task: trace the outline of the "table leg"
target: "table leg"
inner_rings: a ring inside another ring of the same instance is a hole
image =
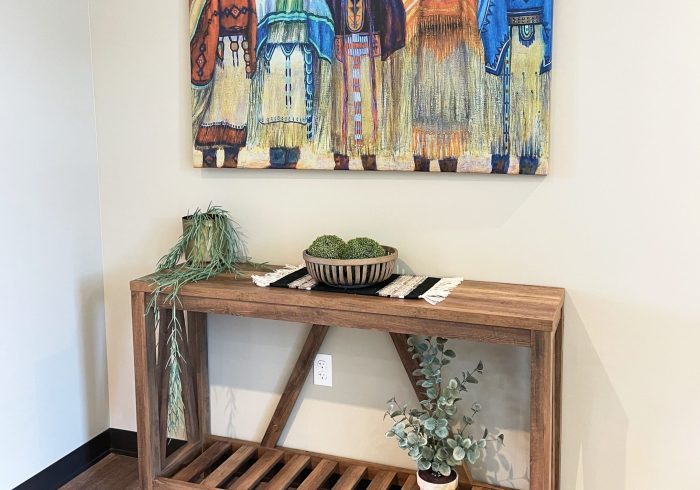
[[[555,359],[554,350],[555,340],[553,332],[533,331],[531,335],[531,395],[530,418],[530,490],[553,490],[553,484],[552,472],[553,468],[552,457],[554,449],[553,439],[554,405],[554,367]]]
[[[555,336],[554,387],[554,410],[553,457],[553,486],[555,490],[560,490],[560,485],[561,431],[562,397],[562,370],[564,323],[563,311]]]
[[[134,359],[137,418],[137,441],[139,457],[139,472],[141,488],[147,490],[153,489],[153,479],[160,475],[161,467],[161,456],[160,429],[158,421],[158,413],[159,409],[156,376],[156,357],[155,320],[153,312],[146,312],[146,295],[141,292],[132,292],[131,298],[132,304],[132,315]]]
[[[208,359],[207,314],[198,312],[187,312],[187,316],[189,347],[189,351],[192,361],[193,377],[196,389],[197,412],[199,432],[199,441],[204,442],[211,433],[210,406],[209,368]]]

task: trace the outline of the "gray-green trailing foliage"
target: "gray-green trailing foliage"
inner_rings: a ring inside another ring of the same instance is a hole
[[[346,245],[344,240],[334,235],[322,235],[315,239],[313,243],[308,247],[307,252],[310,256],[329,259],[337,259],[342,258]]]
[[[179,359],[180,355],[179,342],[182,338],[182,326],[177,318],[176,311],[180,303],[178,296],[182,288],[187,284],[205,280],[224,272],[242,275],[239,265],[243,262],[247,262],[247,256],[240,232],[226,210],[210,204],[205,211],[198,209],[187,218],[188,223],[177,243],[158,261],[156,273],[151,277],[154,285],[154,292],[147,309],[156,313],[156,326],[167,329],[167,368],[170,372],[167,427],[169,433],[173,433],[182,425],[183,417],[181,401],[181,384]],[[160,317],[157,306],[159,299],[172,308],[172,316],[168,325],[160,325]]]
[[[376,241],[370,238],[363,237],[359,237],[349,240],[347,243],[342,258],[347,259],[357,259],[381,257],[386,255],[385,249]]]
[[[425,471],[429,470],[438,475],[449,476],[453,467],[461,464],[466,460],[473,464],[480,456],[488,441],[503,443],[504,436],[490,437],[487,429],[481,436],[475,436],[470,433],[475,417],[482,409],[478,403],[473,403],[469,415],[462,416],[461,420],[455,420],[462,394],[468,391],[468,385],[478,383],[477,377],[483,373],[484,367],[480,360],[474,370],[464,372],[459,376],[444,381],[442,375],[443,370],[456,355],[454,351],[446,347],[447,339],[427,337],[423,339],[411,336],[408,340],[408,349],[414,359],[420,360],[420,368],[412,373],[418,378],[416,384],[425,390],[425,398],[420,400],[419,407],[410,408],[406,405],[399,405],[395,398],[388,401],[389,407],[386,413],[393,421],[393,425],[385,436],[397,439],[398,446],[406,451],[411,458],[416,461],[418,469]]]

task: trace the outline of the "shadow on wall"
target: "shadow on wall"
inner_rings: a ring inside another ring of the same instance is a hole
[[[562,489],[587,488],[625,488],[626,445],[628,420],[618,397],[579,315],[569,299],[566,306],[562,459]],[[264,431],[308,330],[306,326],[282,322],[271,322],[241,318],[212,317],[210,333],[211,383],[214,388],[212,402],[227,423],[218,430],[233,437],[260,439]],[[317,432],[333,418],[315,411],[322,405],[337,410],[371,410],[378,413],[384,409],[384,401],[394,395],[410,404],[417,401],[388,335],[378,332],[335,328],[330,330],[321,351],[334,355],[334,389],[314,386],[308,379],[281,439],[282,445],[290,436],[297,444],[302,440],[313,446],[323,441],[325,431]],[[508,487],[526,489],[529,481],[529,349],[454,341],[453,346],[459,356],[447,374],[452,375],[483,359],[487,370],[480,384],[464,397],[465,407],[478,400],[484,408],[474,432],[482,431],[485,426],[493,433],[503,432],[506,436],[505,448],[488,448],[484,459],[472,469],[476,479]],[[357,438],[377,437],[376,445],[383,448],[386,443],[379,434],[382,426],[380,413],[370,427],[356,427]],[[310,421],[318,425],[307,435]],[[296,418],[305,426],[293,428]],[[603,472],[599,469],[614,467],[615,471]]]
[[[565,307],[565,328],[564,343],[562,439],[561,454],[562,470],[561,489],[626,489],[626,450],[628,426],[627,415],[572,300],[567,300]],[[614,470],[602,471],[607,468]]]
[[[315,387],[308,378],[281,439],[281,445],[325,452],[358,450],[348,457],[373,460],[366,451],[376,450],[385,463],[409,467],[413,463],[383,435],[390,423],[382,418],[386,400],[394,396],[402,403],[417,405],[414,392],[388,334],[374,331],[334,328],[329,330],[321,351],[333,354],[334,388]],[[212,409],[215,433],[246,439],[260,440],[309,327],[283,322],[272,323],[242,318],[211,317],[210,340],[210,378],[212,386]],[[505,447],[489,445],[483,463],[473,469],[478,480],[527,489],[529,452],[528,430],[529,424],[529,351],[523,348],[452,341],[449,346],[457,352],[457,358],[445,373],[453,377],[462,371],[473,368],[483,359],[487,371],[479,385],[475,385],[465,396],[462,413],[466,414],[473,403],[479,401],[484,408],[471,432],[477,436],[487,427],[494,433],[505,432],[508,443]],[[337,437],[351,437],[356,441],[354,450],[338,446]],[[339,419],[344,427],[338,428]]]

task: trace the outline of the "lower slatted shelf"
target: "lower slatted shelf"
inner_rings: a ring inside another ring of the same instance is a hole
[[[181,457],[177,452],[171,456],[178,463],[169,469],[165,476],[158,478],[155,483],[155,488],[173,490],[226,489],[247,490],[251,489],[268,490],[418,490],[415,472],[407,469],[292,449],[263,447],[256,443],[220,437],[211,436],[200,451],[194,452],[187,445],[181,449]],[[502,487],[481,483],[470,484],[460,480],[459,490],[508,490]]]
[[[279,448],[266,448],[254,443],[212,436],[201,452],[183,460],[181,467],[172,469],[170,476],[158,478],[156,488],[179,490],[194,489],[226,489],[247,490],[251,489],[278,490],[292,489],[305,490],[418,490],[414,471],[298,450]]]

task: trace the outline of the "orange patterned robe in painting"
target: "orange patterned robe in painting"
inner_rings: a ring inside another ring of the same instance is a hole
[[[191,44],[191,79],[194,87],[210,87],[206,109],[195,131],[195,147],[204,153],[204,166],[216,166],[216,149],[223,148],[225,152],[225,166],[235,166],[238,150],[246,144],[248,111],[250,102],[250,80],[256,69],[257,20],[255,0],[207,0],[202,9]]]
[[[415,80],[412,93],[413,150],[417,170],[427,170],[430,160],[439,160],[442,170],[455,171],[457,158],[466,154],[472,155],[485,153],[483,132],[482,50],[476,20],[477,0],[404,0],[406,5],[408,38],[415,70]]]

